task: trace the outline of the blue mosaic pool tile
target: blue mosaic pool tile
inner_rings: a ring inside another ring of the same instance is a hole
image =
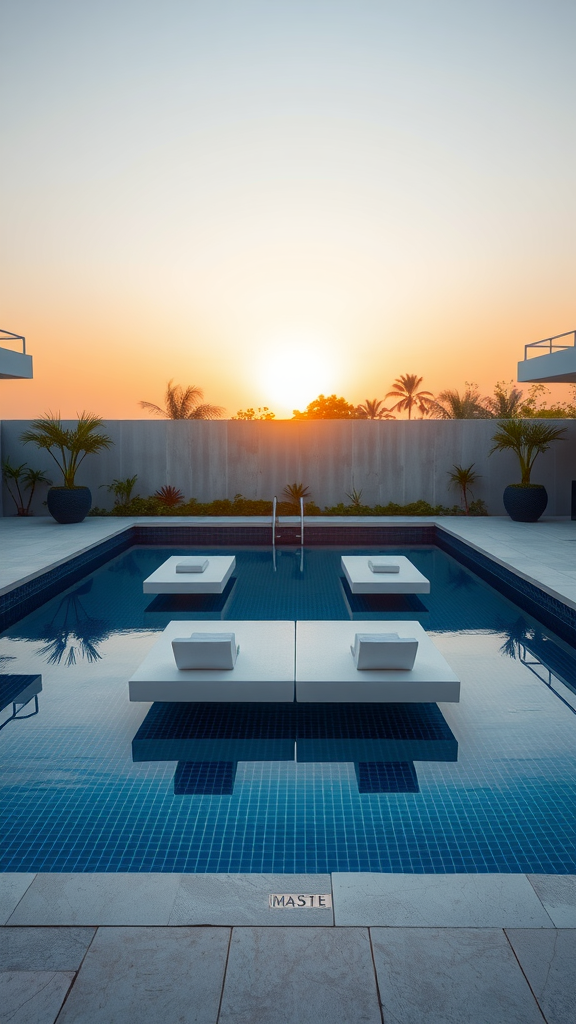
[[[438,548],[417,548],[407,553],[433,582],[426,608],[429,628],[449,659],[456,655],[463,670],[462,704],[441,708],[435,705],[152,705],[151,709],[127,701],[127,677],[149,648],[155,633],[173,617],[202,617],[203,610],[147,610],[151,599],[142,593],[142,579],[171,552],[147,547],[126,550],[13,626],[0,639],[0,655],[11,672],[43,673],[38,714],[24,722],[10,721],[0,734],[4,770],[1,784],[0,865],[4,871],[277,871],[518,872],[572,873],[576,872],[576,717],[569,681],[575,674],[575,652],[538,622]],[[340,582],[339,551],[305,550],[303,568],[297,551],[279,551],[275,572],[269,551],[239,551],[236,581],[222,617],[351,617]],[[535,663],[555,680],[551,685],[535,675]],[[398,614],[393,607],[373,613],[385,619]]]
[[[412,762],[359,762],[355,766],[359,793],[382,793],[419,792],[417,773]]]
[[[182,761],[178,763],[174,777],[174,794],[191,796],[202,795],[231,795],[233,791],[237,765],[233,761],[191,762]]]

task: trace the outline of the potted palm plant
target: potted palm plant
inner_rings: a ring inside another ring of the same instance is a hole
[[[20,436],[23,444],[32,443],[38,448],[47,450],[57,465],[63,477],[63,485],[49,488],[47,499],[48,509],[55,520],[60,523],[77,523],[84,519],[91,507],[92,496],[88,487],[76,485],[75,480],[77,471],[87,455],[94,454],[111,447],[113,441],[106,435],[97,431],[104,424],[102,419],[90,413],[82,412],[75,428],[64,428],[60,416],[48,414],[32,422],[31,427]]]
[[[521,477],[520,483],[508,485],[504,490],[503,499],[504,505],[511,519],[521,522],[536,522],[543,513],[547,505],[548,497],[545,486],[531,483],[531,474],[534,463],[538,455],[546,451],[554,441],[564,439],[565,428],[557,428],[543,422],[534,420],[509,419],[499,422],[497,431],[492,439],[494,443],[490,451],[490,456],[496,451],[512,450],[516,455],[519,462]]]

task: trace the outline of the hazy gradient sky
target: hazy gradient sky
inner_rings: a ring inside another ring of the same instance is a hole
[[[109,417],[138,418],[138,399],[160,402],[167,379],[203,385],[207,399],[228,409],[267,404],[284,416],[319,394],[335,391],[354,401],[384,396],[397,373],[418,372],[432,391],[476,380],[485,391],[498,379],[511,379],[526,342],[573,328],[576,255],[576,6],[573,1],[489,0],[170,0],[97,0],[3,0],[1,17],[1,326],[26,335],[35,360],[34,382],[1,382],[0,415],[9,418],[37,415],[49,407],[69,416],[85,406]]]

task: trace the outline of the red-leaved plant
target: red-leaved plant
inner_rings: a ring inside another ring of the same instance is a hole
[[[184,496],[181,490],[171,485],[165,485],[154,493],[154,497],[158,500],[158,502],[168,507],[175,507],[183,503],[184,499]]]

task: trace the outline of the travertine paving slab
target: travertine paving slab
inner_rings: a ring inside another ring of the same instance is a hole
[[[332,877],[335,921],[336,925],[392,926],[403,927],[553,927],[552,922],[525,876],[497,874],[407,875],[367,873],[334,873]]]
[[[505,931],[548,1024],[572,1024],[576,1019],[576,930],[568,929],[552,930],[512,930]]]
[[[0,969],[10,971],[77,971],[82,960],[95,934],[95,929],[72,927],[61,928],[23,927],[0,927]]]
[[[543,1024],[538,1006],[511,950],[503,931],[494,929],[373,928],[371,934],[384,1020],[401,1024]]]
[[[269,895],[286,893],[297,894],[331,894],[331,875],[223,874],[187,874],[182,876],[169,921],[173,925],[222,925],[313,926],[333,924],[333,912],[332,908],[278,909],[270,910],[269,905]]]
[[[381,1024],[368,932],[364,929],[298,928],[270,929],[258,928],[233,929],[219,1024]]]
[[[145,873],[61,873],[39,873],[9,919],[7,924],[55,925],[164,925],[168,922],[180,879],[179,874]]]
[[[527,875],[529,880],[552,920],[553,924],[558,928],[576,928],[576,875]]]
[[[230,934],[229,929],[209,928],[119,928],[100,928],[85,959],[73,989],[59,1017],[58,1024],[185,1024],[216,1024]]]
[[[0,873],[0,925],[4,925],[31,884],[35,877],[35,873],[25,873],[7,872],[5,873]]]
[[[1,1021],[11,1024],[53,1024],[57,1016],[74,977],[74,972],[24,971],[0,973],[1,1002],[2,1012]]]

